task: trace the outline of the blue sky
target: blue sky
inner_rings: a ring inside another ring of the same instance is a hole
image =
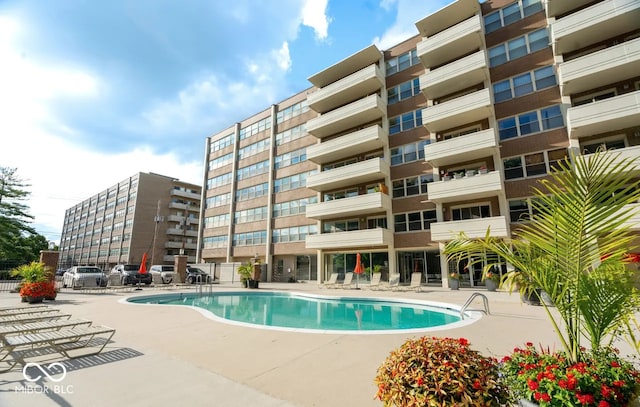
[[[18,168],[18,175],[31,184],[29,204],[37,231],[55,242],[59,241],[65,209],[140,171],[159,173],[197,184],[202,182],[205,138],[310,86],[306,78],[373,43],[384,50],[417,33],[414,23],[452,0],[247,0],[221,1],[115,0],[103,1],[81,0],[0,0],[0,166]]]

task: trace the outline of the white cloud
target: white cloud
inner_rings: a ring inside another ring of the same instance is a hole
[[[331,20],[326,14],[328,0],[305,0],[302,9],[302,24],[313,29],[317,40],[323,40],[327,38],[328,34],[328,27],[331,21]]]
[[[288,43],[285,41],[280,49],[272,51],[272,55],[275,60],[277,65],[284,71],[286,71],[290,69],[292,63],[289,51]]]
[[[374,38],[372,42],[382,49],[388,49],[404,41],[418,33],[415,23],[424,17],[433,12],[452,2],[452,0],[381,0],[380,6],[386,10],[390,10],[395,6],[397,10],[396,20],[393,25],[386,30],[381,37]]]

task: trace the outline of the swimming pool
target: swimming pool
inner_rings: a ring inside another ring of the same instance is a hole
[[[423,332],[433,330],[449,329],[470,324],[480,318],[479,312],[465,312],[465,318],[461,320],[459,308],[450,304],[422,301],[373,298],[335,297],[286,292],[224,292],[205,295],[192,293],[186,294],[182,293],[131,297],[125,301],[135,304],[187,306],[192,307],[209,318],[232,324],[270,329],[319,333],[392,333]]]

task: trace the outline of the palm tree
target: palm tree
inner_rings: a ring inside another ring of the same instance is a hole
[[[448,259],[458,261],[473,255],[481,261],[498,256],[513,267],[502,283],[513,291],[516,287],[523,294],[544,290],[548,294],[558,311],[559,320],[544,301],[541,301],[558,335],[568,357],[575,362],[580,359],[581,338],[589,339],[592,349],[597,349],[608,336],[612,342],[616,330],[631,326],[640,304],[638,291],[634,286],[634,272],[627,267],[629,253],[639,248],[631,228],[631,221],[638,212],[637,208],[640,197],[639,180],[633,176],[639,165],[630,159],[623,159],[617,154],[599,152],[586,156],[573,156],[559,163],[549,178],[540,181],[539,188],[534,188],[533,214],[528,221],[514,231],[512,240],[508,241],[492,237],[489,230],[483,239],[469,239],[463,234],[446,245],[445,249]]]

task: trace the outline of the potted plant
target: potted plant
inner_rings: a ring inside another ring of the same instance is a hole
[[[50,300],[54,300],[56,296],[55,283],[51,280],[52,275],[51,271],[46,267],[44,263],[32,261],[31,263],[22,265],[12,270],[11,275],[22,278],[20,285],[20,295],[23,302],[36,303],[41,302],[45,299]]]
[[[451,290],[458,290],[459,288],[460,273],[456,271],[454,271],[449,273],[448,278],[449,286]]]
[[[606,348],[584,351],[579,362],[574,362],[563,352],[552,352],[545,348],[536,349],[530,341],[524,348],[515,348],[512,354],[503,358],[500,364],[500,372],[513,398],[520,401],[520,406],[537,405],[568,405],[575,406],[584,405],[610,407],[628,405],[636,396],[640,390],[640,373],[631,362],[621,359],[616,349]],[[562,400],[561,404],[554,403]]]
[[[445,172],[442,176],[442,180],[445,181],[447,181],[451,179],[451,177],[448,172]]]
[[[507,405],[508,391],[500,380],[497,359],[490,357],[486,357],[470,348],[468,340],[461,338],[420,337],[408,340],[397,349],[392,352],[378,369],[375,382],[378,388],[376,396],[386,406],[396,406],[400,407],[472,405],[499,405]]]
[[[251,279],[251,278],[253,271],[253,267],[250,263],[246,263],[239,266],[237,271],[240,276],[240,280],[243,287],[247,288],[249,279]]]
[[[478,174],[487,174],[488,172],[488,171],[487,167],[483,165],[484,166],[481,166],[478,170]]]
[[[484,275],[483,279],[485,283],[485,285],[488,291],[496,291],[500,284],[500,275],[492,270],[488,270]]]

